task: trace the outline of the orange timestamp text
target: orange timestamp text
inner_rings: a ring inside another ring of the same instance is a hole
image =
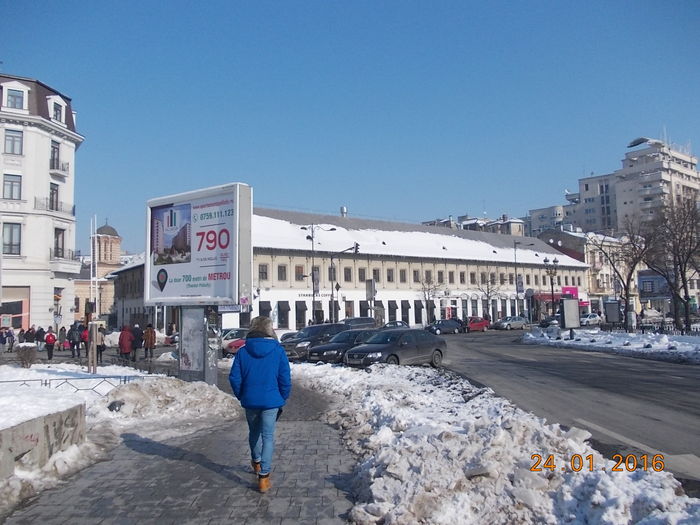
[[[533,454],[531,457],[533,463],[530,467],[530,471],[537,472],[541,472],[545,470],[553,471],[557,470],[578,472],[583,471],[606,470],[606,467],[596,468],[593,454],[584,455],[574,454],[567,460],[563,458],[563,463],[558,463],[553,453],[546,456],[539,454]],[[609,470],[613,472],[632,472],[638,470],[644,470],[663,471],[665,467],[663,455],[657,454],[652,456],[645,454],[638,456],[631,454],[626,455],[618,454],[613,454],[612,459],[616,464]]]

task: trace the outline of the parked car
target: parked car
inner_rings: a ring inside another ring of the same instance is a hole
[[[365,342],[370,337],[376,333],[377,329],[354,329],[341,332],[332,337],[328,343],[322,344],[314,347],[309,350],[309,355],[308,360],[312,362],[342,363],[346,352],[350,349]]]
[[[507,330],[516,329],[524,329],[527,324],[527,319],[521,316],[508,316],[494,323],[494,329],[503,329]]]
[[[331,324],[325,324],[311,325],[301,329],[295,337],[286,340],[280,343],[284,347],[287,357],[291,360],[303,360],[307,359],[310,349],[316,346],[327,342],[334,336],[339,333],[351,329],[350,325],[342,323],[335,323]]]
[[[245,338],[249,332],[249,328],[237,328],[228,330],[226,334],[222,338],[221,349],[223,357],[233,357],[245,343]]]
[[[539,326],[543,328],[546,328],[550,326],[559,326],[560,322],[560,314],[555,314],[557,315],[547,317],[543,320],[540,322]]]
[[[590,313],[584,315],[580,317],[580,325],[583,326],[598,325],[602,323],[601,317],[596,313]]]
[[[390,364],[419,364],[428,363],[435,367],[441,366],[446,350],[445,340],[424,330],[403,328],[378,331],[363,344],[351,349],[346,352],[344,361],[346,365],[363,367],[382,362]]]
[[[403,321],[397,320],[395,321],[390,321],[385,324],[380,328],[382,329],[405,328],[410,328],[409,324]]]
[[[347,325],[351,328],[374,328],[378,325],[373,317],[351,317],[345,319],[339,322]]]
[[[280,336],[280,342],[282,342],[295,337],[299,335],[297,334],[300,332],[287,332]]]
[[[442,319],[431,322],[425,329],[432,333],[436,335],[440,335],[442,333],[449,333],[456,334],[462,332],[462,325],[458,322],[453,319]]]
[[[488,330],[491,322],[481,317],[473,316],[468,318],[467,325],[467,329],[466,327],[467,332],[480,331],[484,332]]]

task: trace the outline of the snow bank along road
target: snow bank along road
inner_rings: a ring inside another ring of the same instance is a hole
[[[609,457],[616,453],[663,454],[666,459],[666,467],[682,479],[688,493],[700,495],[700,379],[700,366],[669,363],[602,353],[519,343],[522,333],[506,332],[487,332],[445,337],[449,343],[445,366],[467,377],[471,382],[488,386],[520,407],[554,423],[585,429],[592,433],[597,449]]]

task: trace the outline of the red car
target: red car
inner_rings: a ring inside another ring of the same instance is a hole
[[[249,331],[247,328],[240,328],[238,329],[234,329],[225,334],[222,339],[222,353],[223,357],[233,357],[245,343],[245,339]]]
[[[490,322],[486,320],[481,317],[469,317],[468,321],[467,332],[476,331],[487,331],[490,325]]]

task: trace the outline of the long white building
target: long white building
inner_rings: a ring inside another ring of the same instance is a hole
[[[80,272],[80,263],[75,255],[75,214],[74,197],[75,175],[75,152],[85,138],[76,132],[75,117],[70,98],[37,80],[0,74],[0,129],[3,139],[0,167],[3,184],[0,206],[0,221],[2,225],[2,253],[0,265],[2,304],[0,311],[3,325],[27,328],[33,324],[44,327],[53,326],[73,317],[70,313],[74,305],[73,279]]]

